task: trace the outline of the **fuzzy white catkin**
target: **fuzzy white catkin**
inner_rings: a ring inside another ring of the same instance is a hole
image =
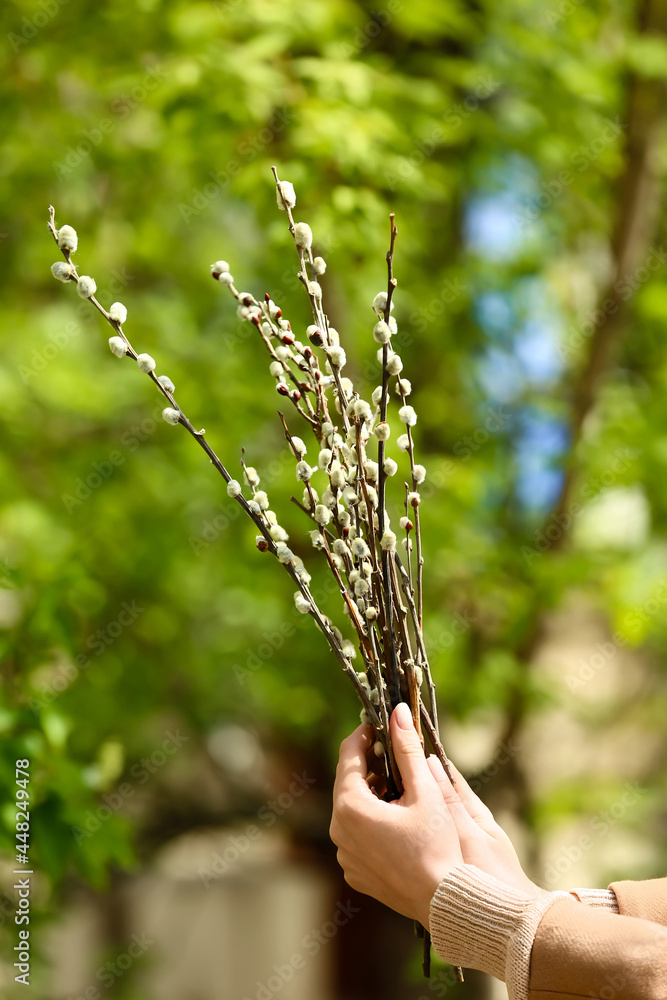
[[[174,425],[178,424],[180,419],[180,412],[172,407],[167,407],[163,409],[162,414],[163,419],[169,424]]]
[[[156,363],[152,356],[146,353],[138,354],[136,361],[139,368],[142,372],[147,373],[154,371]]]
[[[380,344],[384,344],[388,343],[391,337],[391,332],[388,325],[381,319],[375,326],[373,330],[373,336],[376,342]]]
[[[108,341],[110,349],[116,357],[121,358],[125,356],[126,352],[126,345],[122,338],[117,336],[111,336]]]
[[[329,348],[328,354],[331,364],[339,368],[343,368],[346,363],[346,354],[344,349],[339,346],[333,346]]]
[[[372,307],[377,314],[381,316],[384,314],[387,306],[387,291],[380,291],[375,297],[373,301]],[[390,308],[393,310],[393,301]]]
[[[407,538],[403,538],[401,543],[404,549],[411,551],[412,551],[413,547],[413,545],[412,540]]]
[[[400,396],[402,395],[407,396],[411,394],[412,388],[411,382],[407,379],[398,379],[395,386],[395,390],[396,394]]]
[[[225,271],[220,274],[218,279],[220,283],[226,286],[230,286],[233,285],[234,281],[233,275],[228,271]]]
[[[401,529],[411,530],[413,526],[412,522],[407,516],[402,516],[399,521]]]
[[[385,551],[394,551],[396,546],[396,536],[394,532],[389,529],[386,529],[380,541],[381,548]]]
[[[353,539],[350,546],[354,555],[360,558],[366,558],[369,554],[369,549],[367,544],[363,538],[359,537]]]
[[[88,275],[84,275],[79,277],[77,285],[77,293],[83,298],[89,298],[94,295],[97,289],[96,283],[94,279]]]
[[[277,183],[276,192],[277,203],[280,210],[285,210],[294,208],[296,203],[296,196],[294,187],[292,183],[288,181],[282,181]]]
[[[158,377],[158,381],[163,387],[167,392],[173,393],[175,390],[175,386],[173,382],[167,375],[162,375]]]
[[[338,331],[332,327],[328,327],[328,341],[330,346],[340,346],[340,339]]]
[[[344,640],[341,645],[342,652],[347,658],[352,659],[356,657],[357,653],[356,648],[350,640]]]
[[[390,436],[391,430],[390,426],[388,422],[384,421],[377,424],[374,429],[374,433],[379,441],[387,441]]]
[[[314,513],[314,518],[317,524],[324,526],[330,522],[332,515],[331,511],[326,505],[321,504],[316,506]]]
[[[292,436],[292,443],[293,449],[297,455],[302,456],[307,453],[307,447],[305,443],[301,438],[297,436]]]
[[[68,225],[63,225],[58,232],[58,247],[62,249],[66,249],[73,253],[77,250],[78,242],[78,237],[74,228]]]
[[[409,447],[410,443],[409,438],[407,434],[402,434],[397,438],[396,443],[400,451],[407,451]]]
[[[248,509],[254,514],[258,516],[261,514],[261,509],[258,503],[253,499],[247,500]]]
[[[284,369],[282,364],[278,361],[274,361],[270,363],[269,371],[272,376],[278,378],[282,377]]]
[[[325,273],[326,269],[326,261],[320,256],[316,256],[313,261],[313,270],[316,275],[321,275]]]
[[[58,261],[51,265],[51,272],[54,278],[63,282],[67,282],[74,273],[72,267],[64,261]]]
[[[250,486],[257,486],[260,481],[260,477],[255,468],[251,466],[247,466],[244,470],[244,478],[246,483]]]
[[[272,526],[269,530],[269,532],[274,541],[279,542],[286,542],[290,537],[283,527],[277,524]],[[259,505],[257,505],[260,511]]]
[[[387,476],[391,476],[395,475],[398,470],[398,466],[396,462],[390,458],[384,460],[383,469]]]
[[[324,548],[324,542],[322,536],[318,530],[314,530],[309,533],[311,538],[311,541],[314,547],[319,550]]]
[[[320,284],[316,281],[310,281],[308,284],[308,292],[316,298],[321,299],[322,297],[322,289]]]
[[[319,452],[318,461],[318,465],[321,470],[325,470],[327,468],[332,457],[332,451],[329,449],[323,449]]]
[[[286,544],[282,543],[278,543],[276,546],[276,554],[280,562],[284,564],[287,564],[293,561],[294,557],[294,553],[290,550]]]
[[[311,469],[308,463],[304,461],[299,461],[296,466],[296,478],[300,481],[307,482],[311,476]]]
[[[331,479],[331,485],[337,490],[343,490],[346,484],[347,480],[345,471],[340,466],[336,468],[332,468],[330,477]]]
[[[375,461],[371,460],[367,460],[364,465],[364,469],[365,473],[367,479],[373,482],[376,482],[378,477],[378,465]]]
[[[229,272],[230,268],[228,263],[224,260],[220,260],[211,265],[211,274],[220,274],[225,272]]]
[[[382,396],[382,386],[377,386],[373,391],[371,398],[374,405],[377,406],[380,404]]]
[[[297,591],[294,595],[294,602],[297,609],[301,614],[305,614],[309,613],[310,609],[310,605],[308,601],[301,593]]]
[[[313,502],[316,503],[319,499],[318,492],[311,487],[310,490],[308,488],[304,488],[302,498],[303,505],[309,512],[313,506]],[[312,495],[312,501],[311,498],[311,493]]]
[[[409,492],[407,496],[407,500],[408,504],[414,507],[419,506],[420,500],[420,496],[419,492]]]
[[[347,543],[342,539],[338,538],[333,541],[332,548],[333,552],[342,557],[349,554]]]
[[[354,404],[354,411],[356,416],[365,420],[370,420],[372,417],[372,412],[370,404],[364,400],[358,399]]]
[[[413,477],[416,484],[420,484],[425,481],[426,475],[426,470],[424,466],[419,464],[415,464],[413,472]]]
[[[386,368],[390,375],[398,375],[402,371],[403,365],[402,360],[398,354],[394,354],[388,359]]]
[[[109,315],[112,320],[121,324],[127,321],[127,308],[120,302],[114,302],[109,309]]]
[[[408,426],[414,426],[417,421],[417,415],[413,407],[409,405],[405,405],[399,409],[399,419]]]
[[[295,225],[294,237],[296,246],[302,249],[309,249],[312,245],[312,230],[308,224],[301,222]]]
[[[344,503],[354,506],[358,503],[358,498],[356,492],[352,486],[347,486],[344,490],[341,498]]]
[[[237,480],[231,479],[227,484],[227,492],[230,497],[234,498],[242,494],[242,489],[240,484]]]
[[[337,502],[335,494],[331,490],[327,489],[323,492],[321,499],[323,504],[332,510],[337,506]]]

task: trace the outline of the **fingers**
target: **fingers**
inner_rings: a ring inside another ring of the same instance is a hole
[[[434,754],[428,758],[428,765],[439,786],[445,800],[456,821],[458,816],[464,827],[466,822],[461,818],[461,810],[481,828],[489,831],[490,826],[496,826],[492,813],[473,791],[465,779],[454,765],[450,761],[450,768],[457,785],[453,786],[440,761]]]
[[[405,703],[399,703],[392,713],[390,720],[392,742],[397,765],[401,775],[406,795],[409,797],[426,783],[431,783],[431,774],[427,764],[420,738],[414,726],[409,706]]]
[[[489,824],[496,826],[496,822],[491,811],[487,806],[472,789],[468,783],[455,766],[450,764],[456,783],[456,790],[459,796],[470,816],[482,827],[488,828]]]
[[[366,756],[372,742],[371,727],[367,725],[361,725],[352,734],[342,741],[340,748],[339,758],[333,792],[334,804],[343,792],[354,789],[358,789],[368,794],[370,790],[366,782],[368,771]]]

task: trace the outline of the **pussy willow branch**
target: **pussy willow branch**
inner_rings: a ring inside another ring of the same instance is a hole
[[[300,578],[290,563],[282,563],[293,581],[310,606],[309,612],[352,682],[373,726],[378,730],[383,730],[382,723],[365,689],[352,665],[343,652],[337,637],[317,606],[308,587]],[[197,431],[178,404],[173,393],[163,386],[154,371],[146,373],[172,407],[179,412],[179,422],[205,451],[213,465],[227,483],[231,481],[231,476],[220,459],[205,439],[203,430]],[[126,347],[127,356],[136,360],[138,355],[123,330],[120,322],[112,319],[108,312],[92,294],[87,299],[105,318],[117,335],[121,337]],[[251,519],[268,543],[268,549],[275,557],[276,546],[262,518],[251,510],[243,495],[239,494],[235,498],[245,512]],[[68,248],[59,248],[72,271],[71,281],[78,284],[79,277]],[[49,217],[48,228],[58,246],[58,238],[53,205],[49,207]],[[309,419],[307,413],[301,412],[305,419]]]

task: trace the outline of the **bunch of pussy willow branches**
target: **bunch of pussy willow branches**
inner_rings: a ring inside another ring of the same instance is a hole
[[[168,376],[156,374],[156,361],[147,353],[137,353],[124,330],[128,312],[122,303],[113,303],[108,310],[95,298],[95,279],[79,274],[71,256],[77,251],[77,234],[69,224],[56,228],[54,208],[50,208],[49,230],[65,258],[51,266],[55,279],[76,284],[78,295],[89,300],[114,329],[108,345],[116,357],[133,359],[168,401],[162,415],[167,423],[185,427],[227,483],[227,493],[238,502],[257,528],[256,548],[277,558],[297,586],[294,598],[297,610],[312,617],[356,689],[362,704],[361,720],[373,726],[377,735],[374,750],[387,776],[387,798],[399,797],[403,788],[392,748],[388,718],[400,700],[409,703],[416,728],[453,780],[448,760],[439,739],[436,696],[422,630],[423,574],[419,488],[427,473],[416,461],[412,429],[418,418],[408,400],[412,385],[402,376],[403,362],[391,345],[397,330],[392,301],[397,282],[392,271],[397,231],[392,213],[386,289],[375,295],[373,332],[383,377],[369,400],[363,399],[350,378],[344,375],[346,353],[324,310],[322,289],[318,279],[327,270],[323,257],[313,255],[313,234],[307,223],[294,221],[295,193],[292,183],[280,180],[274,167],[278,207],[286,212],[299,263],[298,276],[310,300],[314,321],[299,338],[268,293],[262,301],[236,288],[228,263],[221,260],[211,266],[211,275],[236,298],[238,316],[253,325],[270,358],[269,369],[277,390],[305,429],[305,439],[293,434],[283,413],[279,414],[303,494],[292,499],[310,522],[311,545],[327,563],[338,587],[354,642],[319,609],[310,589],[311,577],[302,560],[289,546],[289,535],[280,524],[256,470],[241,460],[243,485],[232,477],[201,431],[196,429],[176,401],[174,384]],[[400,432],[396,439],[397,457],[406,456],[408,473],[400,491],[402,555],[387,510],[387,485],[398,478],[398,462],[389,455],[391,432],[389,418],[391,397],[397,397]],[[429,939],[425,933],[425,971],[428,975]],[[354,669],[358,649],[363,670]]]

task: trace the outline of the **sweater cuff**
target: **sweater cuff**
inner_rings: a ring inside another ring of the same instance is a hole
[[[598,909],[603,909],[616,914],[620,912],[617,898],[613,890],[609,889],[574,888],[569,891],[581,902],[589,906]]]
[[[464,864],[452,870],[439,885],[430,903],[430,930],[435,951],[450,964],[482,971],[506,982],[511,1000],[529,1000],[530,959],[535,933],[544,914],[558,898],[571,898],[568,892],[555,892],[533,897],[516,890],[472,865]]]

